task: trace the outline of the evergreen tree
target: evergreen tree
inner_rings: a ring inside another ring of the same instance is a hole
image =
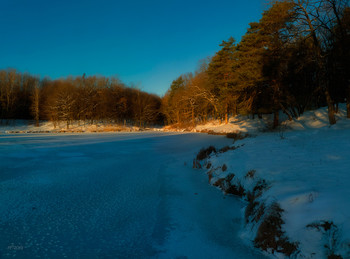
[[[228,41],[224,41],[219,45],[223,48],[215,54],[209,65],[207,73],[208,73],[208,79],[211,86],[211,92],[216,96],[219,103],[218,104],[221,114],[224,114],[226,123],[228,122],[229,106],[235,99],[233,93],[234,79],[233,70],[234,54],[236,50],[236,46],[234,38],[230,37]],[[233,109],[236,110],[236,108]]]

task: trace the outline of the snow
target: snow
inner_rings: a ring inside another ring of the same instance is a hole
[[[265,258],[263,254],[245,243],[239,236],[242,224],[241,211],[243,204],[238,198],[223,196],[221,192],[209,186],[206,176],[199,171],[192,168],[192,160],[201,147],[214,144],[218,147],[233,143],[223,136],[211,136],[203,134],[184,134],[155,132],[141,133],[133,133],[75,134],[0,134],[0,258],[184,258]]]
[[[259,134],[266,131],[272,127],[273,115],[271,114],[264,114],[261,119],[255,117],[254,119],[249,116],[240,115],[229,118],[227,125],[224,121],[216,120],[212,121],[202,125],[198,125],[192,130],[195,132],[206,132],[210,131],[216,133],[226,133],[239,132],[248,133],[254,135]],[[327,109],[323,108],[313,111],[308,111],[304,113],[301,117],[292,121],[287,120],[286,115],[281,112],[279,117],[282,121],[282,126],[286,128],[291,128],[295,130],[317,129],[318,128],[328,127],[329,126]],[[341,127],[350,127],[348,123],[347,123],[340,119],[346,117],[346,111],[345,104],[340,104],[339,111],[336,115],[336,119],[340,122],[332,127]]]
[[[293,256],[299,258],[325,258],[332,254],[350,258],[350,153],[350,120],[345,118],[345,105],[340,105],[336,125],[329,126],[327,108],[306,112],[300,118],[283,122],[280,130],[270,131],[272,115],[254,119],[241,116],[232,117],[227,125],[218,121],[198,126],[192,131],[221,133],[240,132],[249,133],[250,137],[235,142],[222,136],[210,136],[203,134],[187,134],[156,132],[141,133],[135,132],[126,133],[82,134],[0,134],[0,256],[25,258],[29,256],[54,257],[141,257],[174,258],[262,258],[266,256],[252,247],[260,222],[245,224],[244,214],[247,203],[229,195],[224,195],[215,188],[208,186],[208,177],[197,170],[192,169],[192,160],[201,148],[211,145],[218,147],[229,145],[239,147],[224,153],[212,155],[208,160],[211,164],[212,184],[231,173],[236,174],[231,183],[239,183],[249,192],[263,178],[269,186],[257,200],[267,205],[277,202],[284,211],[282,228],[290,242],[297,242],[299,252]],[[121,130],[102,125],[87,127],[72,125],[73,131],[93,132],[98,131],[116,131]],[[37,130],[23,124],[22,126],[1,127],[0,132]],[[52,131],[54,125],[44,122],[38,131]],[[270,258],[285,258],[283,254],[270,251]],[[247,177],[247,171],[255,170],[253,177]],[[124,131],[135,131],[137,128],[123,128]],[[222,170],[223,163],[227,166],[227,171]],[[328,228],[320,225],[329,224]]]
[[[129,125],[123,125],[115,123],[109,123],[96,121],[92,124],[87,122],[81,121],[71,121],[68,130],[67,125],[65,121],[56,122],[56,126],[53,122],[47,121],[41,121],[38,127],[36,126],[34,121],[24,120],[5,120],[0,122],[0,134],[3,133],[76,133],[109,132],[132,132],[142,130],[138,127]],[[159,128],[151,128],[154,130],[159,131]]]
[[[300,258],[325,258],[332,253],[343,256],[343,258],[350,258],[350,158],[350,120],[345,118],[345,106],[341,105],[337,124],[330,127],[327,120],[327,108],[307,112],[297,120],[286,122],[286,129],[282,131],[259,133],[253,137],[237,141],[234,146],[243,145],[237,149],[221,154],[212,155],[209,159],[214,173],[213,183],[231,173],[235,174],[236,181],[240,181],[246,190],[251,190],[259,179],[265,179],[269,185],[269,189],[264,191],[259,200],[268,204],[276,200],[284,210],[283,217],[284,223],[283,228],[290,241],[299,243],[300,253],[295,257]],[[328,231],[320,230],[309,226],[325,222],[332,222],[336,227]],[[256,229],[252,231],[248,225],[245,230],[241,233],[242,237],[253,240],[256,234]],[[253,179],[247,179],[246,175],[249,170],[256,170]],[[224,163],[229,169],[224,172],[220,169]],[[258,124],[247,120],[246,125]],[[219,127],[215,130],[219,132],[223,129]],[[237,130],[236,126],[230,128]],[[329,250],[324,246],[329,245]]]
[[[270,115],[264,115],[262,119],[252,119],[247,116],[239,115],[230,118],[228,124],[225,123],[219,120],[212,121],[206,124],[202,125],[197,125],[194,129],[195,132],[210,131],[217,133],[243,132],[248,133],[253,133],[258,132],[264,130],[267,126],[270,120]]]

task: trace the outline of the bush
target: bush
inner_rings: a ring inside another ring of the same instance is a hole
[[[237,196],[242,197],[246,194],[245,193],[243,186],[239,183],[236,184],[238,185],[230,184],[228,187],[225,191],[226,194],[232,194]]]
[[[222,168],[221,168],[224,173],[227,169],[227,168],[226,164],[223,164]]]
[[[222,148],[219,150],[219,153],[224,153],[230,150],[234,150],[239,147],[234,146],[230,147],[231,146],[226,146]]]
[[[328,258],[335,259],[339,259],[343,258],[341,256],[336,254],[337,247],[339,246],[339,231],[337,226],[331,221],[322,221],[315,222],[307,225],[308,228],[312,228],[322,233],[326,241],[324,245],[327,251],[328,257]]]
[[[263,220],[258,229],[257,234],[254,240],[255,245],[265,251],[272,248],[272,252],[280,252],[288,256],[290,256],[297,251],[297,244],[289,242],[289,240],[285,237],[281,227],[284,222],[282,219],[283,210],[278,203],[274,202],[269,208],[269,213]]]
[[[250,172],[249,170],[245,176],[245,178],[254,178],[256,171],[257,170],[250,170]]]
[[[212,165],[210,162],[206,165],[207,170],[208,169],[210,169]]]
[[[248,133],[236,132],[230,132],[232,133],[227,133],[226,136],[227,138],[231,138],[235,140],[235,141],[240,140],[241,140],[250,136]]]
[[[216,148],[213,146],[209,146],[209,147],[205,149],[206,148],[201,149],[197,155],[196,158],[196,160],[200,161],[205,159],[208,158],[211,153],[216,153]]]
[[[250,200],[246,208],[245,209],[245,220],[247,224],[249,222],[249,218],[255,214],[256,212],[256,207],[260,204],[253,199],[251,200]],[[248,193],[247,196],[249,195]]]
[[[265,180],[263,179],[261,180],[259,180],[253,189],[253,193],[255,197],[259,197],[262,193],[264,189],[265,190],[269,188],[269,186]]]
[[[245,210],[245,220],[247,224],[252,216],[251,222],[253,221],[257,223],[261,218],[264,214],[265,210],[265,204],[263,203],[256,202],[255,199],[251,199],[248,204]]]
[[[224,180],[225,182],[225,178],[222,178],[218,179],[214,184],[213,182],[213,186],[218,187],[221,189],[222,189],[223,185]]]

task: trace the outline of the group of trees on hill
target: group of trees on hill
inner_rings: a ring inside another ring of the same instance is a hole
[[[0,71],[0,115],[2,120],[15,119],[34,119],[38,125],[39,120],[51,120],[55,124],[59,121],[65,121],[68,128],[72,120],[84,121],[86,123],[105,122],[137,124],[139,126],[144,126],[148,124],[162,123],[162,117],[160,113],[161,98],[155,95],[144,92],[134,88],[126,87],[121,81],[116,78],[111,78],[91,76],[69,77],[65,79],[53,80],[45,79],[41,80],[28,74],[23,74],[11,69]]]
[[[221,118],[227,122],[229,115],[243,114],[260,116],[266,113],[274,113],[274,127],[278,126],[280,109],[291,118],[297,117],[307,109],[317,108],[324,105],[328,106],[329,124],[336,124],[335,115],[338,103],[347,101],[347,114],[350,119],[350,9],[348,0],[285,0],[272,2],[269,9],[264,12],[259,22],[253,22],[239,44],[232,38],[222,42],[220,50],[208,61],[204,61],[196,72],[182,75],[172,82],[171,86],[162,101],[162,111],[165,115],[168,123],[172,124],[195,123],[205,121],[209,118]]]
[[[279,112],[283,111],[291,119],[302,114],[305,110],[327,105],[330,125],[336,123],[335,116],[338,103],[347,101],[347,115],[350,119],[350,15],[349,0],[283,0],[272,2],[267,10],[263,12],[260,22],[253,22],[238,44],[232,37],[222,43],[220,49],[212,58],[202,61],[197,72],[183,75],[174,80],[163,98],[126,86],[116,78],[90,76],[72,77],[57,80],[39,79],[30,75],[18,73],[14,70],[0,70],[0,119],[34,119],[38,122],[42,119],[67,122],[67,128],[72,120],[91,122],[97,121],[112,121],[118,123],[131,123],[141,125],[160,123],[165,120],[167,124],[192,125],[211,119],[219,118],[228,122],[229,115],[244,114],[254,116],[269,113],[274,113],[274,128],[279,125]]]

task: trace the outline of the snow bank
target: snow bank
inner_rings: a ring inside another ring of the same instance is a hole
[[[255,117],[254,119],[248,116],[239,115],[234,117],[230,118],[227,124],[219,120],[212,121],[207,123],[203,125],[197,125],[192,131],[199,132],[228,133],[235,132],[241,132],[248,133],[253,135],[258,134],[272,128],[273,116],[272,114],[267,114],[262,116],[262,118]],[[281,112],[280,117],[282,121],[281,124],[283,127],[283,129],[304,130],[309,129],[315,129],[329,126],[328,117],[328,112],[326,108],[322,108],[312,111],[308,111],[298,118],[291,121],[287,120],[287,116]],[[336,115],[337,122],[339,123],[333,127],[338,127],[338,125],[346,126],[347,127],[342,119],[346,117],[346,104],[339,104],[339,111]]]
[[[252,119],[247,116],[239,115],[229,119],[229,122],[226,124],[218,120],[212,121],[206,124],[202,125],[197,125],[193,131],[200,132],[206,132],[223,133],[238,132],[255,133],[261,131],[267,128],[268,125],[271,120],[271,115],[264,115],[262,119],[258,118]]]
[[[207,169],[211,183],[231,194],[232,189],[238,190],[241,186],[244,191],[243,198],[247,201],[247,205],[243,213],[245,218],[245,229],[242,233],[242,237],[253,241],[268,252],[278,257],[283,258],[289,249],[291,257],[298,258],[324,258],[339,255],[345,258],[350,258],[350,161],[350,120],[345,118],[345,107],[342,106],[337,116],[338,123],[330,127],[327,120],[327,109],[324,108],[306,113],[298,119],[287,123],[286,132],[271,132],[261,133],[252,138],[247,138],[234,143],[240,147],[221,153],[212,153],[210,157],[200,164]],[[264,247],[264,243],[259,243],[257,237],[262,234],[264,225],[274,217],[275,221],[281,220],[280,226],[275,226],[276,239],[282,239],[284,242]],[[249,121],[241,125],[253,125],[254,122]],[[219,125],[216,129],[224,130]],[[293,245],[298,249],[293,251]],[[242,128],[239,124],[236,129]]]
[[[89,133],[94,132],[127,132],[140,131],[145,130],[141,128],[129,125],[123,125],[112,123],[106,123],[98,122],[94,124],[90,124],[79,121],[75,121],[70,124],[68,130],[67,127],[66,122],[59,122],[55,125],[51,122],[46,121],[42,121],[38,128],[33,121],[23,120],[11,120],[0,124],[0,134],[3,133],[63,133],[67,132],[72,133],[81,133],[85,132]],[[148,128],[147,130],[154,130],[158,131],[160,129],[152,128]]]

